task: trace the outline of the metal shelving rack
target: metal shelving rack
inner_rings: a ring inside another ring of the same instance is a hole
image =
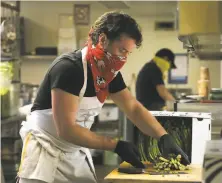
[[[5,61],[16,62],[20,62],[20,38],[21,40],[20,31],[20,1],[1,1],[1,58],[1,62]],[[1,120],[1,183],[15,183],[17,179],[15,179],[20,161],[21,149],[22,145],[21,143],[21,139],[18,134],[20,121],[19,120],[11,122],[6,122],[5,120]],[[14,81],[15,82],[20,83],[20,76],[12,79],[12,85]],[[5,40],[5,35],[7,36]]]
[[[8,53],[4,53],[3,51],[1,57],[10,57],[14,59],[19,59],[20,57],[20,38],[21,40],[20,33],[20,2],[18,1],[1,1],[1,29],[3,28],[2,25],[4,25],[3,22],[8,23],[13,26],[14,26],[13,28],[15,29],[16,37],[15,42],[13,45],[13,47],[12,52]]]

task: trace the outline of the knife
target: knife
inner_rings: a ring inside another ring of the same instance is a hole
[[[118,170],[118,172],[122,173],[131,174],[141,174],[146,173],[152,175],[160,175],[175,174],[187,174],[187,172],[172,172],[174,173],[168,172],[163,172],[151,171],[140,168],[128,167],[119,167]]]

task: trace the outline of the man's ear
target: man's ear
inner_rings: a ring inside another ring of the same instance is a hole
[[[108,40],[106,34],[102,33],[99,35],[99,39],[98,43],[105,49],[108,45]]]

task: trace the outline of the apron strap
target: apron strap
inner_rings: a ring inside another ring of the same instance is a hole
[[[87,63],[86,59],[87,47],[86,47],[81,50],[82,54],[83,72],[84,70],[84,83],[79,95],[79,101],[80,103],[85,93],[87,85]]]

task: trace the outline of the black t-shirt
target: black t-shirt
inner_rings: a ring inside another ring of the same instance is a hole
[[[151,110],[153,105],[164,105],[164,101],[159,95],[157,89],[156,91],[156,86],[159,85],[164,84],[164,82],[162,78],[163,76],[161,71],[157,65],[152,61],[145,64],[139,73],[138,76],[136,84],[136,96],[139,102],[140,101],[146,108]]]
[[[51,103],[51,90],[54,88],[58,88],[63,90],[76,96],[79,96],[80,90],[82,89],[84,82],[84,76],[81,50],[77,50],[70,53],[64,54],[56,58],[51,65],[48,70],[39,88],[37,96],[32,107],[31,111],[37,110],[50,109],[52,108]],[[119,72],[115,78],[110,82],[109,87],[109,92],[114,93],[118,92],[126,88],[125,83],[120,72]],[[93,78],[90,66],[88,64],[87,69],[87,85],[84,97],[92,97],[96,96]]]

